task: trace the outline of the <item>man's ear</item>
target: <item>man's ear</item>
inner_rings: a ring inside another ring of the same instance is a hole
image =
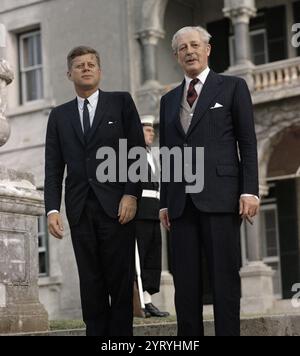
[[[72,80],[72,76],[69,70],[67,73],[68,80],[69,79],[71,82]]]
[[[208,44],[207,49],[207,55],[210,56],[212,48],[210,44]]]

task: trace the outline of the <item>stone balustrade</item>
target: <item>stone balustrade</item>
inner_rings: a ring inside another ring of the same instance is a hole
[[[253,73],[254,85],[254,92],[257,92],[281,89],[285,87],[298,86],[300,85],[300,57],[291,59],[267,64],[259,66],[256,66]]]

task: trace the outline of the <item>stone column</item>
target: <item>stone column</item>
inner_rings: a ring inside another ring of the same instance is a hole
[[[5,35],[6,29],[4,25],[0,23],[0,59],[6,59],[5,56],[5,51],[4,49],[6,45],[5,40],[6,39]]]
[[[153,296],[153,302],[159,309],[163,311],[168,311],[172,315],[176,314],[174,302],[175,289],[174,288],[173,276],[170,273],[168,263],[168,254],[167,237],[167,233],[165,229],[161,226],[162,236],[162,269],[161,278],[160,293]]]
[[[159,109],[159,104],[163,88],[162,87],[158,80],[157,46],[160,40],[165,37],[164,26],[164,16],[167,6],[168,0],[142,0],[140,3],[140,11],[139,15],[140,21],[136,33],[136,37],[141,46],[142,54],[141,58],[142,78],[140,88],[136,91],[138,109],[141,115],[154,115],[158,123]]]
[[[241,306],[243,314],[262,314],[271,310],[274,306],[275,300],[273,282],[274,271],[262,261],[262,253],[261,238],[262,234],[260,216],[257,216],[254,221],[254,225],[252,226],[247,223],[246,228],[248,259],[248,264],[242,268],[240,273],[242,280],[242,302]],[[261,186],[261,196],[267,195],[267,190],[266,186]]]
[[[157,72],[157,45],[159,40],[164,37],[164,33],[157,30],[143,30],[138,35],[140,40],[143,48],[143,80],[144,84],[153,82],[157,82],[157,77],[158,79]]]
[[[164,37],[164,33],[161,31],[153,29],[147,29],[149,30],[144,30],[138,33],[139,38],[141,42],[143,51],[143,85],[152,86],[158,84],[157,61],[157,46],[160,39]]]
[[[162,87],[158,81],[157,60],[157,46],[160,39],[164,37],[164,33],[162,31],[153,29],[149,29],[147,30],[143,30],[138,33],[138,37],[140,41],[142,48],[142,59],[143,77],[143,81],[141,86],[137,92],[138,103],[138,107],[140,114],[145,115],[154,115],[156,119],[156,122],[158,122],[159,103],[161,95]]]
[[[0,334],[23,332],[43,331],[48,330],[48,315],[44,308],[39,301],[38,280],[38,251],[37,216],[44,214],[42,194],[35,189],[33,175],[6,169],[0,166]],[[13,79],[13,74],[6,60],[0,58],[0,147],[6,143],[10,134],[10,129],[5,114],[7,104],[6,87]],[[2,46],[2,54],[5,44],[3,26],[1,25],[0,42]]]
[[[251,90],[254,88],[254,83],[252,74],[254,66],[251,60],[251,50],[250,46],[249,25],[251,17],[255,17],[256,13],[255,0],[225,0],[225,6],[223,10],[225,17],[228,17],[232,22],[234,28],[235,40],[235,44],[236,62],[233,67],[229,68],[229,73],[233,75],[237,75],[242,77],[247,80],[249,86]]]

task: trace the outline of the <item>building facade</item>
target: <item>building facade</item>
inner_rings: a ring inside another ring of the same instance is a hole
[[[0,151],[0,161],[8,167],[33,173],[38,187],[43,191],[44,173],[44,148],[46,127],[49,113],[52,108],[74,97],[73,87],[66,77],[66,56],[71,48],[81,44],[93,46],[99,50],[102,60],[103,76],[101,86],[103,90],[129,90],[134,97],[141,115],[154,115],[159,126],[159,102],[162,95],[182,81],[183,77],[171,50],[171,40],[174,33],[183,26],[198,25],[206,27],[213,37],[210,67],[217,72],[240,76],[246,79],[252,93],[259,147],[260,182],[262,202],[262,210],[253,228],[246,226],[242,228],[244,299],[245,312],[254,300],[261,299],[261,310],[278,309],[290,310],[290,299],[293,295],[292,286],[300,281],[300,64],[300,50],[292,26],[300,21],[300,0],[214,0],[209,2],[200,0],[76,0],[2,0],[0,7],[0,22],[6,27],[7,47],[6,55],[14,69],[16,79],[9,89],[8,98],[8,115],[11,127],[10,141]],[[48,237],[45,217],[41,217],[39,223],[40,297],[52,319],[79,318],[81,314],[77,272],[67,222],[65,221],[65,239],[61,242]],[[162,293],[157,298],[158,305],[174,313],[172,276],[169,272],[167,236],[164,236],[164,250],[162,284]],[[257,299],[251,284],[272,280],[267,291],[262,286]]]

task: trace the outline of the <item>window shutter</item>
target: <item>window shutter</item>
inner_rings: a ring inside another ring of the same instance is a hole
[[[297,1],[293,3],[294,20],[295,23],[300,23],[300,1]],[[300,45],[297,49],[297,55],[300,56]]]
[[[286,12],[286,8],[284,4],[283,6],[279,6],[266,9],[266,23],[268,39],[269,61],[273,62],[282,60],[287,59],[287,29]]]
[[[218,73],[222,73],[228,69],[230,65],[229,44],[230,21],[227,18],[214,22],[208,24],[207,27],[208,32],[212,35],[211,46],[212,44],[212,52],[210,58],[210,65],[211,69]]]
[[[296,198],[297,196],[296,183],[293,179],[288,181],[281,181],[276,184],[276,194],[278,206],[279,229],[280,239],[280,243],[281,265],[283,297],[285,299],[289,299],[293,297],[292,286],[300,281],[299,247],[297,209],[297,203]]]

